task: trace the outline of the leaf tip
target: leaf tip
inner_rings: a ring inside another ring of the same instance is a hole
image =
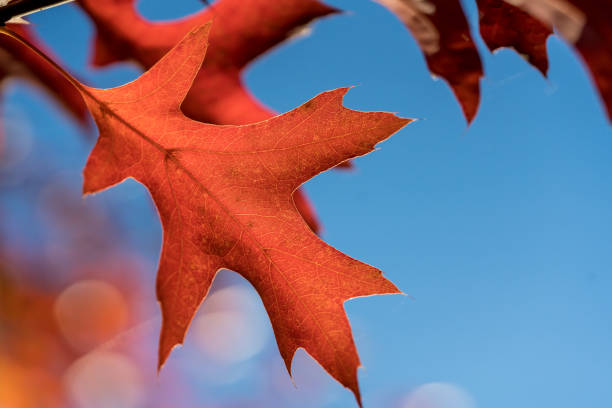
[[[394,125],[398,127],[394,132],[399,130],[410,123],[419,119],[411,118],[406,118],[399,116],[395,113],[391,112],[381,112],[390,116]],[[348,91],[360,85],[352,85],[350,86],[342,87],[329,91],[323,93],[325,94],[329,94],[334,97],[339,98],[342,105],[344,97]],[[374,112],[366,112],[369,113],[376,113]],[[352,166],[345,166],[349,168]]]
[[[164,337],[163,334],[160,338],[160,342],[159,346],[158,355],[157,374],[159,375],[163,367],[167,361],[172,350],[177,347],[183,345],[183,341],[174,342],[172,345],[171,342],[164,341]]]
[[[329,15],[340,14],[344,14],[347,12],[346,11],[326,4],[316,0],[316,4],[318,8],[316,11],[319,17],[323,17]]]
[[[84,177],[82,189],[82,196],[85,197],[89,195],[91,195],[97,192],[97,191],[91,184],[91,182],[89,182],[90,178],[84,175]]]
[[[536,68],[543,76],[543,77],[548,79],[548,72],[549,68],[548,61],[544,61],[546,62],[540,63],[542,64],[532,63]]]
[[[358,382],[353,383],[355,384],[345,385],[346,389],[347,388],[352,392],[354,396],[359,408],[363,408],[362,396],[361,395],[359,386]],[[357,372],[360,367],[362,367],[361,363],[359,363],[355,368],[355,378],[357,378]]]
[[[463,116],[465,117],[467,123],[466,127],[469,128],[472,124],[478,112],[480,104],[479,96],[475,102],[471,101],[464,101],[460,100],[460,104],[463,112]]]
[[[396,119],[397,119],[399,124],[401,125],[400,128],[400,129],[404,127],[413,122],[420,120],[421,119],[415,118],[406,118],[393,114]]]
[[[384,113],[389,116],[386,122],[387,124],[388,134],[387,138],[391,136],[402,129],[409,124],[417,120],[417,119],[401,117],[394,113]]]
[[[213,22],[215,20],[211,20],[201,25],[194,28],[190,33],[192,35],[206,39],[207,39]]]

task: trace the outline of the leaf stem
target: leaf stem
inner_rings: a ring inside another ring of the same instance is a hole
[[[26,15],[52,7],[54,7],[74,0],[13,0],[6,5],[0,8],[0,23],[3,25],[13,18],[22,17]]]
[[[68,72],[39,49],[23,37],[5,26],[0,26],[0,34],[9,36],[22,44],[27,47],[33,52],[43,59],[55,69],[63,76],[74,86],[79,90],[84,91],[82,84],[78,81]]]

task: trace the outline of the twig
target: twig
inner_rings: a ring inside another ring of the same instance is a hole
[[[18,34],[6,27],[0,25],[0,35],[6,35],[18,41],[28,48],[33,52],[43,59],[59,72],[63,76],[73,85],[78,89],[85,91],[82,85],[69,73],[63,68],[44,53],[24,38]]]
[[[74,0],[13,0],[6,5],[0,8],[0,24],[3,25],[10,20],[14,18],[22,17],[29,14],[49,8],[54,7]]]

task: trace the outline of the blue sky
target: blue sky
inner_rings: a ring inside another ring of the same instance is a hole
[[[357,84],[345,97],[345,106],[361,110],[384,110],[419,119],[379,146],[379,151],[355,160],[355,172],[332,171],[318,176],[305,185],[324,225],[323,239],[347,254],[378,267],[409,296],[382,296],[351,300],[346,305],[364,367],[359,374],[366,407],[401,406],[399,401],[420,385],[437,381],[455,384],[470,394],[479,408],[611,406],[612,339],[612,250],[612,132],[599,100],[583,66],[566,44],[556,38],[549,39],[550,74],[545,78],[510,49],[490,54],[476,33],[475,38],[482,53],[486,76],[482,81],[482,103],[474,123],[468,127],[447,84],[430,76],[421,54],[409,33],[387,10],[370,0],[329,0],[329,4],[349,12],[317,22],[311,35],[282,45],[255,62],[244,75],[249,88],[263,103],[280,112],[288,111],[325,90]],[[93,143],[43,95],[29,87],[14,85],[5,94],[5,107],[30,123],[34,147],[26,164],[44,166],[68,179],[76,195],[81,185],[81,169]],[[135,78],[140,71],[131,65],[118,65],[100,72],[87,67],[92,26],[74,5],[66,5],[32,16],[40,34],[76,74],[93,86],[114,87]],[[123,228],[127,247],[143,255],[151,266],[151,286],[159,253],[161,229],[143,188],[131,181],[87,200],[88,205],[104,205]],[[351,394],[332,381],[300,352],[294,362],[296,390],[287,378],[287,406],[355,407]],[[18,210],[24,205],[16,199],[3,199],[4,211],[15,210],[5,229],[34,249],[39,238],[32,217]],[[177,1],[170,15],[168,2],[144,0],[138,6],[148,18],[177,17],[201,8],[198,0]],[[254,380],[246,378],[213,395],[221,405],[241,390],[250,390]],[[275,369],[282,364],[272,343],[265,352]],[[463,1],[473,27],[477,27],[474,1]],[[190,359],[188,345],[173,358],[185,364]],[[309,397],[311,379],[324,392],[313,400]],[[194,368],[193,384],[203,382]],[[254,373],[266,374],[255,362]],[[227,281],[241,280],[228,274]]]

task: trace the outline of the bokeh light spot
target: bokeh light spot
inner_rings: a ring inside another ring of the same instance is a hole
[[[220,363],[231,364],[242,362],[251,358],[263,350],[269,338],[266,323],[266,318],[259,300],[253,292],[246,287],[236,286],[231,286],[213,292],[205,302],[202,313],[195,319],[192,329],[198,348],[210,358]]]
[[[454,384],[442,382],[432,382],[420,386],[411,392],[406,398],[401,408],[476,408],[475,402],[471,395],[464,389]]]
[[[126,326],[128,315],[128,308],[124,297],[116,288],[105,282],[88,280],[78,282],[70,286],[61,293],[55,302],[54,311],[59,328],[66,339],[76,350],[87,351],[108,340],[121,331]]]
[[[71,398],[82,408],[138,408],[144,406],[145,398],[143,383],[140,372],[134,363],[126,357],[118,353],[103,351],[99,351],[87,355],[77,361],[67,369],[64,379],[65,385]]]

